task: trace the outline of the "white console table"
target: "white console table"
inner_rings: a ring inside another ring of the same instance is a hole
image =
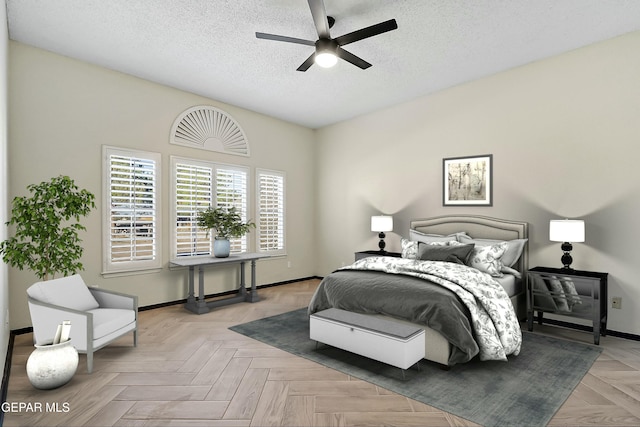
[[[260,300],[256,290],[255,271],[256,260],[269,257],[272,255],[253,253],[243,253],[241,254],[232,254],[228,257],[224,258],[217,258],[212,256],[206,257],[198,257],[180,258],[169,261],[171,266],[180,267],[188,267],[188,282],[189,292],[185,308],[197,314],[201,314],[209,312],[211,308],[222,306],[238,302],[256,302]],[[204,268],[211,266],[215,266],[237,263],[240,263],[240,283],[237,295],[226,298],[208,302],[205,301],[204,284]],[[248,260],[251,264],[251,291],[247,292],[245,281],[245,264]],[[198,280],[199,294],[196,300],[194,293],[194,277],[196,267],[198,270]]]

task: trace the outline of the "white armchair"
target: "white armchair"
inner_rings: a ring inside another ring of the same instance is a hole
[[[127,333],[133,331],[133,345],[137,347],[137,325],[138,297],[101,289],[87,287],[80,275],[76,275],[35,283],[27,289],[29,309],[33,326],[35,344],[44,344],[53,340],[58,325],[64,320],[71,321],[71,335],[72,344],[79,352],[87,354],[87,371],[91,374],[93,367],[93,353]]]

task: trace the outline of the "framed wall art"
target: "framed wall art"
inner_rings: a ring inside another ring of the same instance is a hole
[[[480,155],[467,157],[443,158],[443,206],[492,206],[492,155]]]

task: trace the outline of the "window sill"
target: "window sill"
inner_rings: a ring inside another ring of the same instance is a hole
[[[135,270],[119,271],[105,272],[101,272],[102,278],[112,278],[137,275],[154,274],[162,271],[164,269],[160,267],[154,267],[152,268]]]

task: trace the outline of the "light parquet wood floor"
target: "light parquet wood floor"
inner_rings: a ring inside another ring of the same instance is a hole
[[[243,303],[220,308],[204,315],[191,314],[180,305],[140,312],[138,347],[133,349],[131,335],[96,353],[93,374],[86,374],[86,358],[81,354],[78,371],[70,383],[58,389],[46,391],[36,390],[29,383],[25,370],[26,360],[33,349],[31,333],[17,336],[14,347],[7,402],[29,404],[22,412],[10,411],[4,414],[4,426],[357,426],[469,426],[474,424],[463,419],[266,345],[228,330],[229,326],[306,306],[319,281],[311,280],[259,290],[261,301],[253,304]],[[604,352],[551,421],[550,426],[640,426],[640,342],[605,336],[600,342]],[[591,334],[550,326],[536,326],[535,331],[589,343]]]

